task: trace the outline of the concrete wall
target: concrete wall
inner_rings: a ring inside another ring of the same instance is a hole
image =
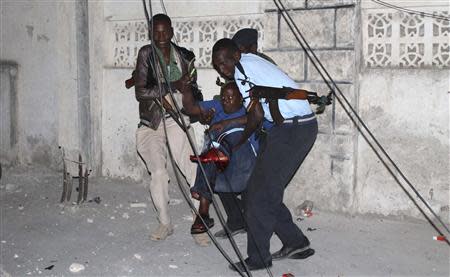
[[[34,1],[2,2],[1,7],[1,50],[0,59],[12,61],[18,64],[17,81],[17,100],[16,104],[18,137],[17,146],[18,150],[16,160],[23,164],[38,163],[49,165],[55,165],[58,159],[59,127],[63,125],[60,121],[62,114],[67,114],[71,112],[70,99],[59,96],[73,93],[75,84],[74,63],[71,55],[72,47],[74,41],[70,34],[74,34],[71,22],[73,15],[70,11],[69,4],[57,4],[53,2],[38,2]],[[71,141],[70,127],[68,132],[61,136]],[[76,128],[76,122],[63,122],[68,126]]]
[[[448,209],[450,202],[449,167],[449,108],[450,50],[448,46],[449,36],[449,23],[438,19],[407,14],[371,3],[362,2],[362,25],[369,28],[362,31],[362,38],[359,83],[359,102],[360,114],[379,141],[404,174],[435,211],[449,221]],[[365,213],[374,213],[419,216],[419,211],[407,197],[402,188],[375,156],[362,136],[358,134],[357,181],[354,192],[356,197],[353,206],[355,211]],[[401,5],[411,9],[449,17],[449,5],[439,1],[413,2]],[[415,194],[405,181],[401,180],[400,184],[417,200]],[[383,55],[383,59],[373,53],[372,48]],[[371,30],[375,30],[376,36],[372,35]],[[401,178],[397,172],[395,176]]]

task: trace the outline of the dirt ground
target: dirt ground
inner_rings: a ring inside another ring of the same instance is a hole
[[[88,201],[80,205],[59,203],[62,188],[61,173],[38,168],[4,169],[0,187],[1,205],[1,245],[0,276],[239,276],[229,270],[225,259],[213,244],[203,248],[195,244],[189,232],[192,221],[191,213],[177,186],[171,186],[171,211],[176,232],[165,241],[155,242],[148,238],[150,231],[158,226],[149,196],[144,186],[129,180],[117,180],[102,178],[91,178]],[[311,217],[296,221],[309,238],[316,254],[306,260],[285,260],[274,263],[270,273],[264,270],[253,272],[253,276],[281,276],[285,273],[291,273],[295,276],[449,276],[450,248],[443,242],[432,240],[436,233],[425,221],[364,216],[352,216],[319,211],[316,206]],[[246,235],[240,234],[234,237],[242,253],[246,254]],[[228,241],[218,240],[233,260],[237,260]],[[270,249],[276,252],[282,245],[274,236]],[[221,230],[216,216],[216,223],[213,232]],[[78,263],[79,273],[71,272]],[[77,193],[73,193],[72,200],[76,199]]]

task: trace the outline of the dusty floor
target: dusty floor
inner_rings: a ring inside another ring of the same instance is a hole
[[[175,233],[165,242],[154,242],[148,239],[148,234],[157,224],[147,192],[143,186],[128,180],[90,179],[89,201],[99,196],[101,203],[90,201],[78,206],[71,204],[61,205],[59,201],[61,190],[61,178],[58,173],[34,169],[4,169],[1,181],[1,249],[0,276],[215,276],[238,276],[228,269],[226,261],[214,246],[202,247],[197,246],[188,232],[192,218],[189,209],[177,187],[172,186],[171,193],[173,197],[171,211],[175,224]],[[314,210],[314,215],[298,223],[310,239],[317,253],[305,261],[287,260],[274,263],[271,272],[275,277],[289,272],[297,276],[449,276],[450,249],[445,243],[431,240],[435,234],[429,225],[421,221],[402,221],[386,218],[348,216]],[[246,236],[241,234],[235,238],[245,256]],[[70,266],[74,263],[82,264],[85,268],[77,273],[71,273]],[[222,245],[233,258],[231,247],[225,240],[221,240]],[[272,241],[272,252],[279,249],[280,243],[275,237]],[[267,271],[256,271],[252,276],[269,276]],[[145,203],[146,207],[139,208],[131,207],[133,203]],[[221,229],[216,222],[213,232]]]

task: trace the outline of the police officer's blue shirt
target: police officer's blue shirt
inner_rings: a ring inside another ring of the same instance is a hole
[[[298,89],[299,87],[290,77],[275,65],[264,59],[253,54],[241,54],[240,62],[248,79],[247,80],[256,85],[280,88],[285,87],[289,87]],[[313,113],[307,100],[280,100],[278,102],[280,113],[286,119],[292,118],[298,116],[304,116]],[[241,73],[236,66],[234,77],[237,85],[244,99],[244,104],[246,108],[250,102],[249,94],[250,84],[246,81],[244,85],[241,80],[245,80],[244,74]],[[265,99],[261,99],[262,107],[264,111],[264,117],[273,123],[269,108],[268,103],[265,103]]]

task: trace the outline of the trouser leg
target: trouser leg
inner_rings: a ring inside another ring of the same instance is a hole
[[[248,245],[247,250],[249,258],[249,262],[255,265],[261,265],[266,264],[271,260],[270,249],[270,238],[275,231],[280,237],[283,243],[292,244],[298,242],[302,242],[306,240],[305,236],[292,220],[290,212],[283,203],[284,190],[287,185],[304,159],[314,143],[317,132],[317,124],[297,125],[293,125],[274,127],[268,135],[265,148],[260,153],[257,159],[255,167],[249,180],[248,191],[247,210],[246,215],[248,231]]]
[[[236,230],[245,227],[244,215],[243,206],[242,200],[238,198],[238,194],[231,192],[219,192],[218,194],[221,201],[223,205],[225,212],[227,215],[227,223],[226,223],[230,230]]]
[[[145,126],[141,126],[136,133],[136,137],[137,151],[144,162],[148,171],[151,175],[151,181],[149,187],[152,200],[157,212],[159,220],[161,224],[168,225],[171,223],[168,207],[169,198],[168,189],[168,181],[169,179],[166,167],[167,154],[164,131],[161,124],[158,129],[154,130]]]
[[[190,155],[193,155],[193,151],[190,144],[186,133],[180,128],[176,122],[171,119],[167,119],[166,122],[168,136],[170,145],[174,159],[179,169],[188,182],[189,186],[193,186],[196,176],[196,172],[197,164],[190,161]],[[195,144],[195,136],[192,128],[188,128],[188,132],[190,135]]]

